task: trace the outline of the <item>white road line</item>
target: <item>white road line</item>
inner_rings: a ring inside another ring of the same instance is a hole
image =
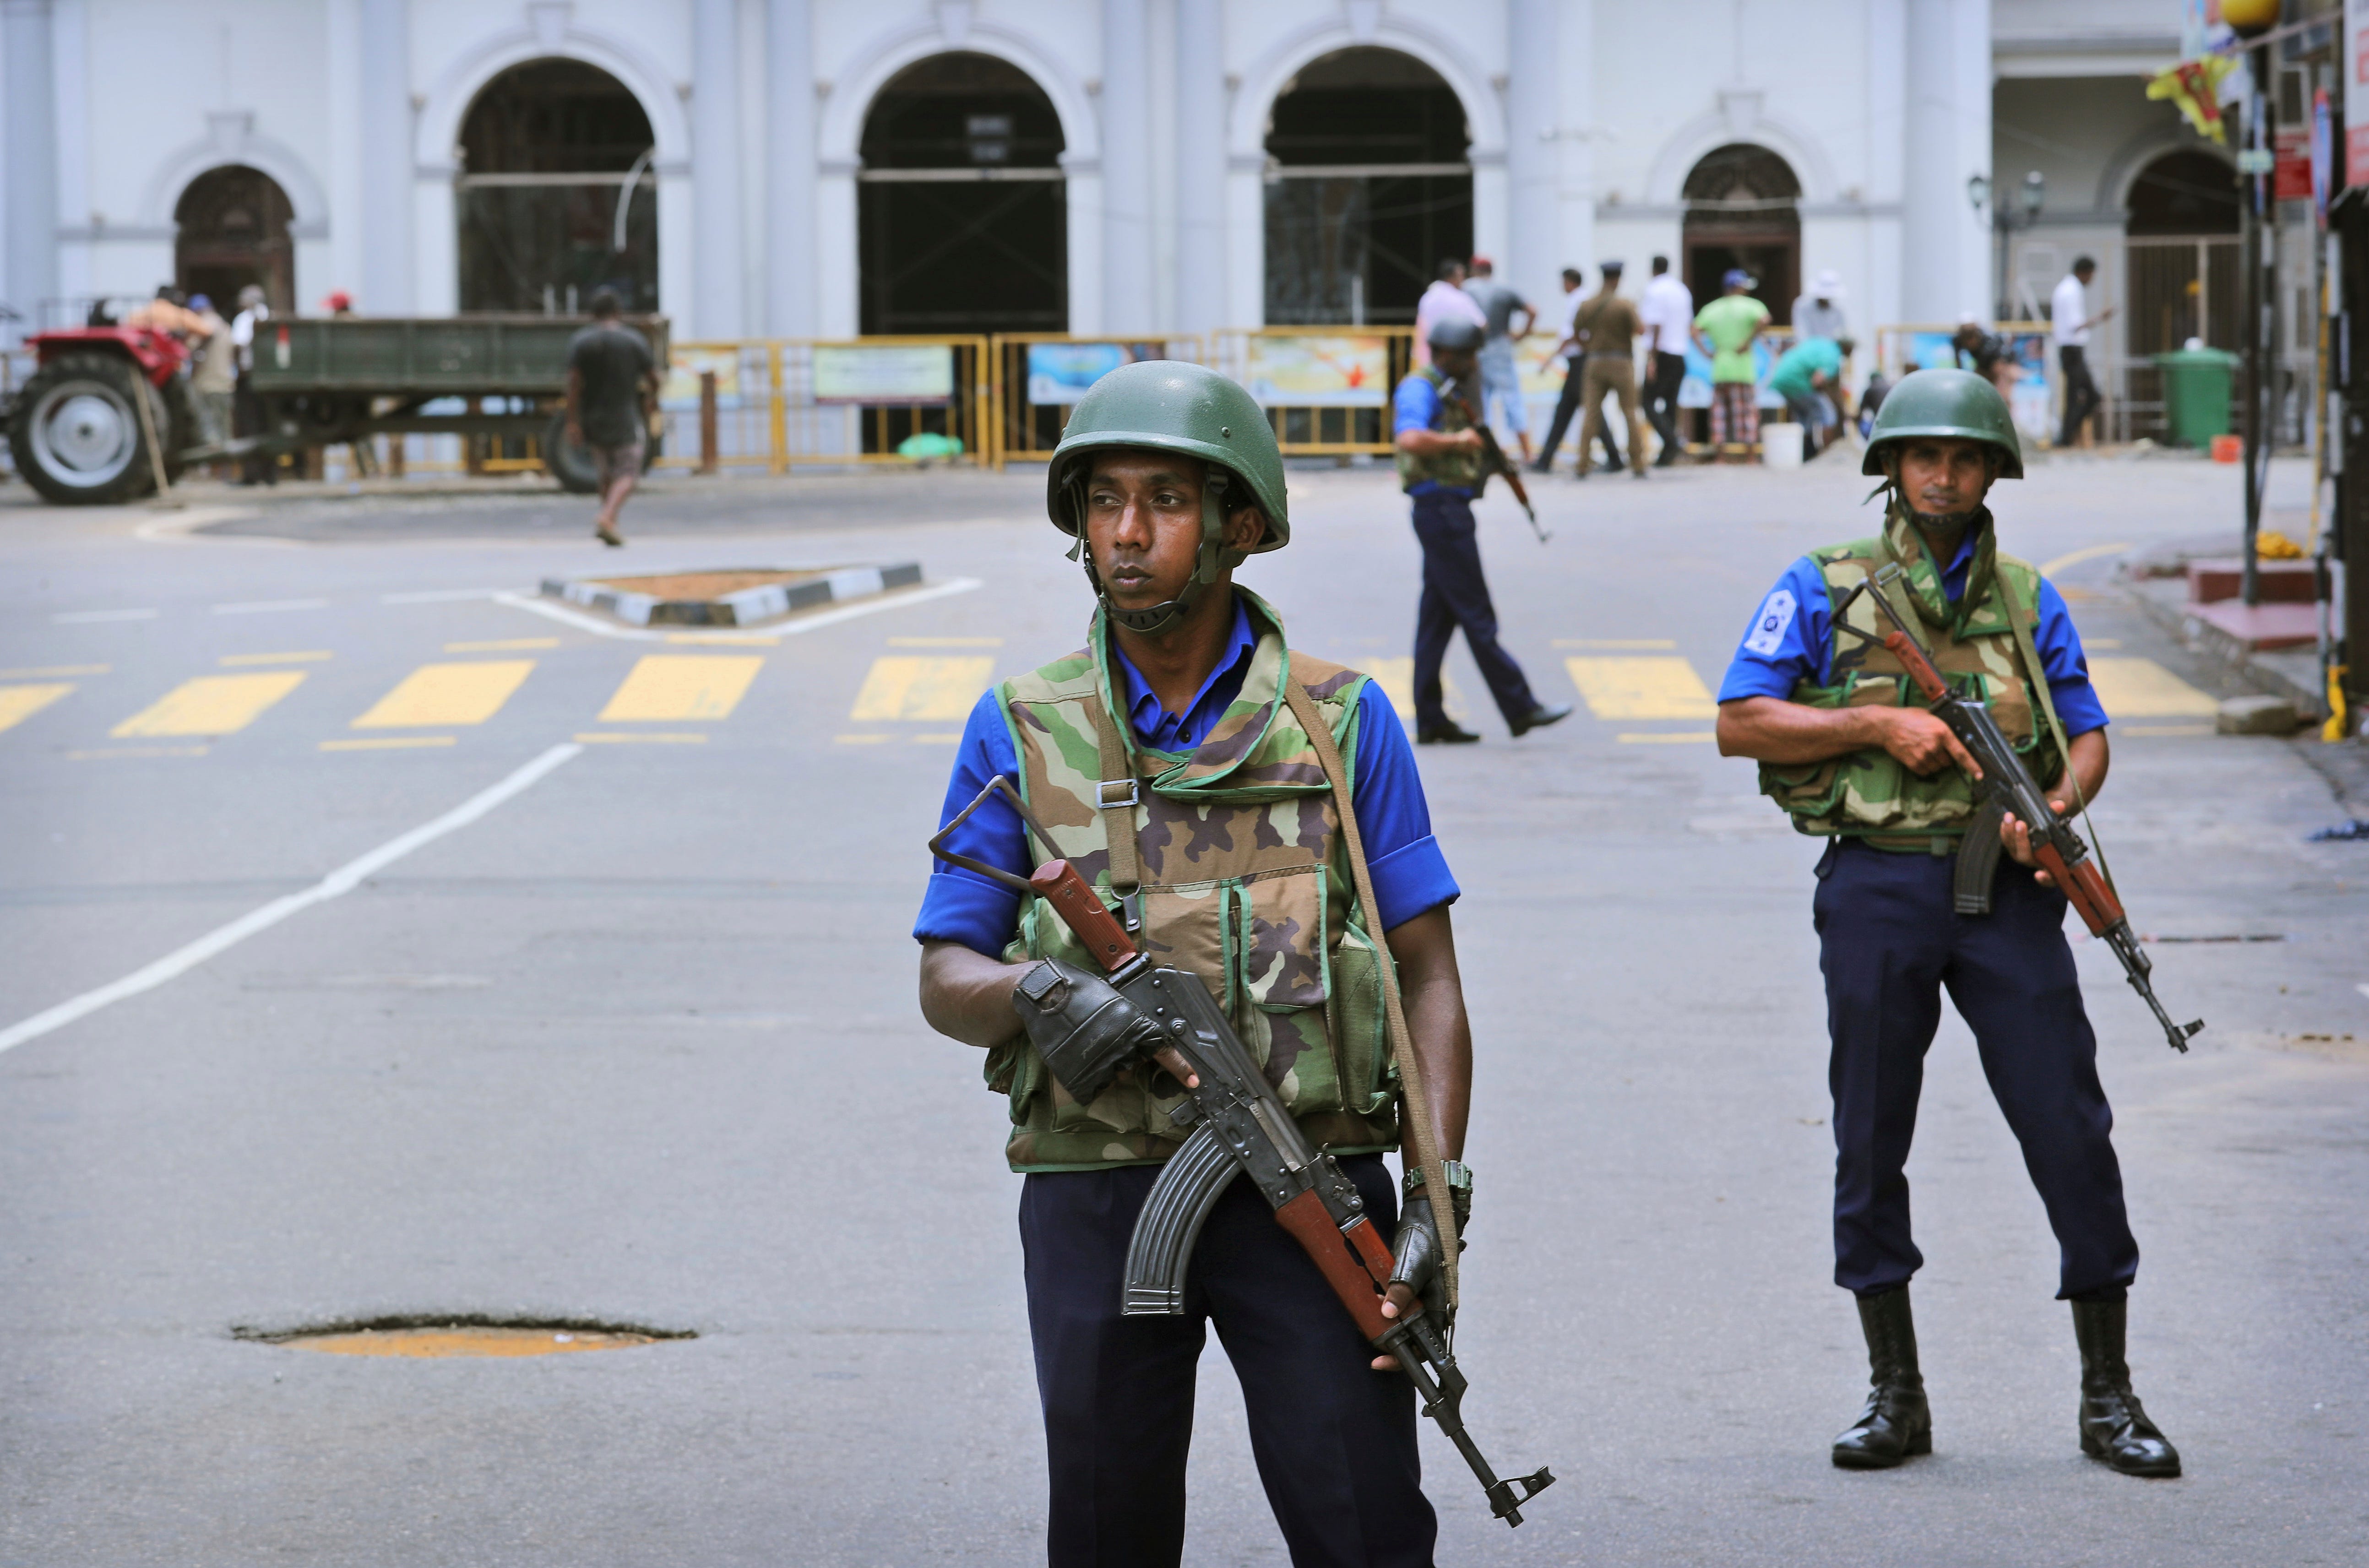
[[[432,590],[389,593],[380,595],[380,602],[383,604],[405,604],[489,600],[499,597],[504,590],[490,589]]]
[[[269,612],[328,607],[327,599],[309,598],[292,600],[216,604],[211,607],[212,614],[237,614]]]
[[[767,641],[816,630],[852,619],[972,590],[983,586],[979,579],[956,578],[945,582],[894,593],[792,620],[747,628],[675,627],[657,630],[617,626],[572,608],[536,596],[507,591],[493,594],[494,601],[537,614],[577,629],[621,640],[666,642],[687,632],[695,632],[702,642]]]
[[[565,743],[554,746],[508,777],[450,811],[372,850],[330,873],[312,887],[267,903],[133,973],[0,1031],[0,1052],[46,1035],[114,1003],[158,987],[235,945],[313,906],[349,892],[371,876],[431,842],[473,823],[527,789],[585,750],[579,744]]]
[[[158,609],[142,609],[63,612],[53,614],[52,621],[58,624],[94,624],[100,623],[152,620],[160,615]]]

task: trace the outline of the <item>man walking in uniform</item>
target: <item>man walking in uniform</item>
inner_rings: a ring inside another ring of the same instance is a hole
[[[1546,364],[1561,359],[1563,366],[1563,381],[1547,436],[1529,468],[1537,474],[1550,474],[1562,441],[1580,408],[1587,355],[1586,346],[1580,341],[1575,323],[1578,311],[1587,301],[1579,292],[1584,280],[1581,271],[1566,268],[1562,274],[1563,294],[1560,338],[1547,357]],[[1622,464],[1608,426],[1598,430],[1608,469],[1619,469]],[[1577,460],[1583,474],[1591,461],[1584,446]]]
[[[2065,601],[2033,567],[1999,551],[1986,494],[1997,478],[2022,478],[2020,447],[2006,403],[1982,376],[1931,369],[1906,375],[1883,401],[1863,467],[1889,491],[1883,533],[1800,558],[1762,602],[1722,686],[1717,730],[1721,752],[1760,761],[1762,785],[1807,833],[1828,837],[1813,903],[1828,1001],[1836,1162],[1836,1283],[1854,1292],[1871,1362],[1871,1393],[1860,1418],[1833,1443],[1835,1465],[1883,1469],[1931,1450],[1933,1427],[1919,1367],[1907,1283],[1923,1261],[1911,1237],[1906,1174],[1923,1068],[1945,989],[1974,1033],[1986,1076],[2015,1134],[2060,1246],[2060,1299],[2069,1300],[2083,1373],[2077,1427],[2082,1450],[2126,1475],[2177,1476],[2180,1458],[2133,1393],[2124,1351],[2128,1290],[2138,1268],[2095,1049],[2064,926],[2066,899],[2033,865],[2026,825],[1977,814],[1967,775],[1974,764],[1944,722],[1922,706],[1897,658],[1842,627],[1882,635],[1890,626],[1857,589],[1889,592],[1895,612],[1917,624],[1943,679],[1988,691],[1991,711],[2062,812],[2096,797],[2108,772],[2107,726]],[[1984,913],[1962,913],[1952,853],[1974,832],[1997,832],[2012,863],[1997,864]],[[1883,590],[1871,579],[1888,565],[1907,574]]]
[[[1582,399],[1585,405],[1579,449],[1585,454],[1593,437],[1603,429],[1602,404],[1608,394],[1615,397],[1627,430],[1632,477],[1645,478],[1645,452],[1633,359],[1635,338],[1642,327],[1634,307],[1618,293],[1624,269],[1620,260],[1601,263],[1602,288],[1576,315],[1574,324],[1588,350]],[[1588,477],[1587,464],[1580,464],[1575,477]]]
[[[1657,255],[1651,259],[1652,276],[1641,299],[1638,314],[1647,331],[1650,353],[1649,380],[1643,401],[1646,417],[1661,437],[1662,449],[1654,465],[1665,467],[1676,464],[1685,444],[1678,432],[1679,394],[1686,373],[1686,355],[1695,315],[1691,292],[1670,270],[1667,257]]]
[[[2058,447],[2071,447],[2081,440],[2088,419],[2102,401],[2086,361],[2091,328],[2113,315],[2112,307],[2092,316],[2086,291],[2097,269],[2094,258],[2083,254],[2052,292],[2051,330],[2058,353],[2065,388],[2065,404]]]
[[[1394,439],[1402,489],[1412,498],[1413,525],[1425,553],[1424,579],[1413,652],[1413,692],[1419,743],[1470,743],[1481,738],[1452,722],[1445,711],[1440,670],[1448,643],[1459,627],[1515,738],[1568,716],[1570,706],[1549,707],[1535,697],[1520,667],[1498,642],[1496,618],[1481,563],[1471,502],[1483,482],[1482,433],[1475,426],[1469,391],[1482,340],[1482,330],[1460,319],[1444,317],[1430,328],[1431,362],[1402,380],[1394,395]]]
[[[942,821],[951,821],[1000,773],[1059,841],[1040,848],[1008,803],[993,796],[949,836],[953,851],[1022,876],[1052,847],[1137,921],[1144,947],[1205,979],[1311,1140],[1327,1145],[1403,1260],[1432,1221],[1422,1174],[1395,1183],[1381,1158],[1401,1138],[1388,1053],[1367,1045],[1394,960],[1422,1081],[1457,1201],[1469,1201],[1471,1174],[1461,1163],[1471,1051],[1448,908],[1459,892],[1431,831],[1414,758],[1387,697],[1365,676],[1289,648],[1278,612],[1231,582],[1237,566],[1289,541],[1284,467],[1265,414],[1237,384],[1201,366],[1153,361],[1119,368],[1079,401],[1048,470],[1050,520],[1078,543],[1098,603],[1085,647],[983,695],[962,739]],[[1212,1320],[1240,1377],[1258,1471],[1294,1564],[1342,1568],[1432,1568],[1436,1518],[1421,1488],[1413,1391],[1371,1352],[1323,1275],[1250,1182],[1234,1182],[1216,1202],[1194,1246],[1183,1316],[1124,1316],[1124,1271],[1137,1217],[1184,1132],[1171,1117],[1192,1070],[1173,1048],[1126,1069],[1082,1104],[1054,1076],[1016,1010],[1024,978],[1067,985],[1076,1018],[1127,1005],[1050,910],[981,876],[940,864],[917,921],[922,1012],[941,1033],[986,1049],[989,1083],[1012,1097],[1007,1163],[1025,1176],[1018,1219],[1049,1471],[1048,1562],[1056,1568],[1174,1568],[1183,1550],[1196,1366]],[[1355,762],[1349,797],[1378,907],[1364,910],[1313,728],[1316,716]],[[1386,1316],[1409,1310],[1420,1291],[1395,1284]]]

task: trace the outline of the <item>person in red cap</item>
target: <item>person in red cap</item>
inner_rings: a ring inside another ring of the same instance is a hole
[[[333,316],[346,316],[353,314],[352,297],[346,291],[337,291],[329,294],[324,302],[325,307]]]

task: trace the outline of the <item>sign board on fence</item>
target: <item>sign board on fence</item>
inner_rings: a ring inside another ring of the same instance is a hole
[[[703,372],[712,371],[715,373],[719,400],[735,399],[740,393],[740,352],[737,347],[715,349],[671,349],[661,395],[661,403],[669,406],[682,405],[696,406],[700,395],[700,376]]]
[[[2345,73],[2345,174],[2347,186],[2369,185],[2369,0],[2345,0],[2343,10],[2342,69]]]
[[[1129,347],[1116,343],[1053,342],[1027,344],[1027,402],[1033,405],[1075,404],[1103,376],[1136,358]]]
[[[2024,440],[2043,442],[2054,438],[2054,391],[2049,335],[2045,332],[2014,332],[2004,334],[2008,349],[2001,372],[2012,373],[2006,390],[2013,422]],[[1918,369],[1961,367],[1950,328],[1911,329],[1888,328],[1884,330],[1880,367],[1894,378]]]
[[[1389,394],[1389,339],[1376,335],[1252,335],[1247,341],[1245,382],[1253,397],[1264,406],[1357,407],[1384,406]]]
[[[823,346],[812,349],[813,397],[817,404],[891,405],[946,404],[955,395],[954,349],[941,346]]]

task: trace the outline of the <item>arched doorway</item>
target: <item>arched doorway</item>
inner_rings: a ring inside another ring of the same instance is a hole
[[[1688,175],[1681,190],[1686,205],[1682,236],[1685,281],[1699,303],[1719,296],[1724,273],[1738,267],[1758,280],[1752,294],[1768,307],[1775,325],[1790,326],[1791,303],[1800,290],[1800,182],[1786,160],[1766,147],[1742,143],[1722,145],[1702,157]]]
[[[1066,184],[1059,161],[1066,144],[1053,102],[1028,74],[1000,58],[971,52],[948,52],[916,62],[884,85],[868,110],[859,148],[859,330],[867,335],[1064,331],[1068,326]]]
[[[1468,154],[1471,137],[1461,101],[1446,81],[1421,61],[1394,50],[1357,46],[1319,57],[1288,81],[1271,106],[1265,146],[1269,157],[1265,192],[1265,321],[1271,325],[1367,323],[1411,326],[1419,299],[1442,258],[1469,256],[1472,246],[1472,180]]]
[[[2211,347],[2233,350],[2241,347],[2239,189],[2233,166],[2224,159],[2192,148],[2168,153],[2146,164],[2125,195],[2125,408],[2133,435],[2149,432],[2160,418],[2161,391],[2152,355],[2180,349],[2192,337]]]
[[[609,74],[577,60],[543,58],[509,68],[489,81],[469,108],[461,133],[462,174],[457,182],[461,311],[580,313],[594,288],[616,288],[628,313],[658,309],[657,182],[650,165],[655,143],[648,117],[632,92]]]
[[[292,204],[280,185],[261,171],[246,166],[224,166],[206,171],[189,183],[176,205],[175,281],[186,293],[206,293],[226,316],[234,311],[240,289],[259,284],[272,311],[286,313],[295,308]]]

